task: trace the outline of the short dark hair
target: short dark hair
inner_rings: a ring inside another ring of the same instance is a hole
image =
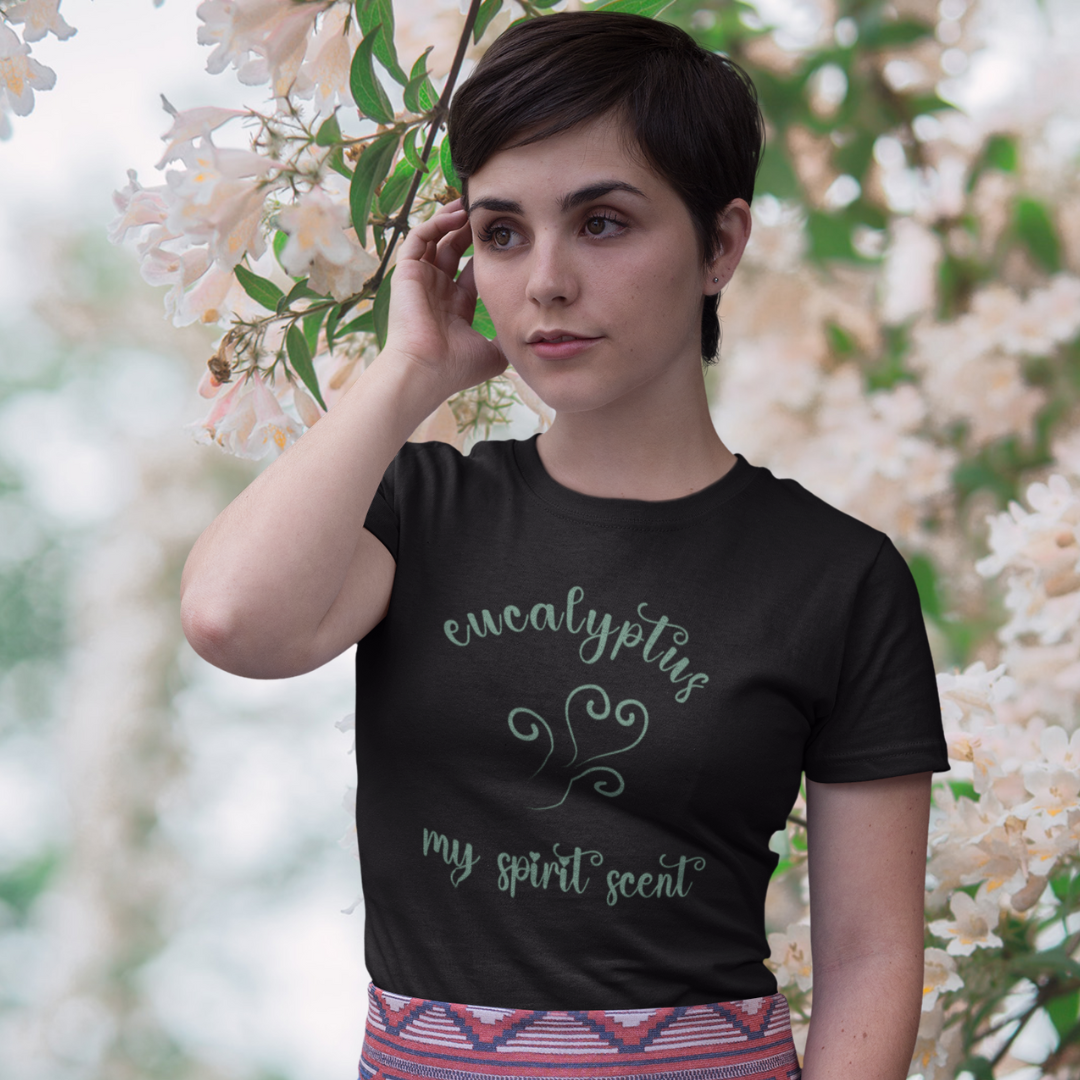
[[[621,117],[649,164],[672,186],[690,212],[706,264],[718,251],[717,215],[736,197],[751,203],[755,178],[764,146],[764,126],[753,83],[745,71],[729,58],[705,50],[679,27],[633,14],[602,12],[559,13],[518,22],[498,37],[453,97],[447,124],[453,163],[467,195],[467,180],[497,151],[541,140],[608,113]],[[702,312],[702,357],[707,364],[715,361],[721,336],[716,301],[705,299]]]

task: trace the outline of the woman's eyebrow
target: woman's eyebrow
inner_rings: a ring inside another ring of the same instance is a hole
[[[640,190],[627,182],[615,180],[601,181],[564,196],[560,200],[560,207],[563,212],[567,212],[577,207],[602,197],[613,191],[623,191],[647,199],[646,195]],[[470,200],[466,208],[470,213],[476,210],[482,209],[497,213],[510,213],[520,215],[524,213],[522,206],[517,201],[495,198],[481,198],[474,201]]]
[[[623,181],[613,180],[599,182],[562,197],[560,201],[561,209],[565,212],[601,197],[613,191],[621,191],[629,193],[648,199],[644,193],[632,185]]]

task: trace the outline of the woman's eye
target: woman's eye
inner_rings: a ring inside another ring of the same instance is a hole
[[[588,234],[598,237],[612,237],[619,234],[625,226],[623,222],[605,215],[597,215],[587,219],[585,223],[585,229]]]
[[[512,238],[512,234],[511,230],[505,227],[496,227],[490,231],[490,236],[493,243],[499,247],[505,247],[509,245]]]

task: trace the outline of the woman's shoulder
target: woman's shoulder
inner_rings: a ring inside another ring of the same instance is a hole
[[[828,501],[794,478],[777,476],[769,468],[758,466],[758,482],[752,485],[752,498],[755,504],[753,516],[757,525],[779,539],[781,543],[798,548],[806,555],[817,553],[830,561],[837,559],[856,561],[868,565],[876,560],[883,547],[893,545],[885,532]]]
[[[387,478],[398,493],[427,489],[449,493],[466,485],[473,491],[479,486],[503,485],[514,482],[517,472],[513,440],[478,440],[465,451],[448,442],[433,440],[421,442],[405,442],[387,470]]]

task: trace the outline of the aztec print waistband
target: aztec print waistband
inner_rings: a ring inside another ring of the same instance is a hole
[[[550,1011],[471,1006],[396,995],[370,985],[368,1015],[360,1067],[360,1080],[489,1080],[522,1076],[531,1080],[579,1080],[586,1077],[625,1080],[799,1080],[801,1074],[791,1032],[788,1004],[783,994],[703,1005],[598,1011]]]

